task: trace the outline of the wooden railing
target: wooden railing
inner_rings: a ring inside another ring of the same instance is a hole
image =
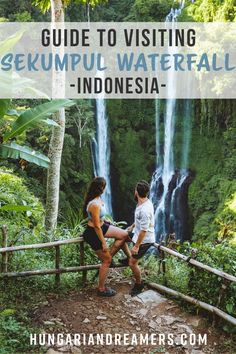
[[[55,285],[59,287],[60,281],[60,274],[74,272],[83,272],[83,283],[86,282],[87,270],[97,270],[100,268],[100,264],[90,265],[85,265],[85,259],[84,242],[82,237],[45,243],[26,245],[13,246],[7,247],[7,229],[4,225],[2,228],[2,248],[0,248],[0,253],[2,256],[0,279],[4,279],[18,277],[23,277],[41,275],[55,274]],[[234,325],[236,325],[236,318],[235,318],[219,309],[225,290],[229,282],[233,282],[236,283],[236,277],[227,273],[204,264],[196,260],[192,256],[189,257],[163,245],[155,243],[154,245],[160,253],[160,261],[162,265],[162,270],[165,275],[166,270],[165,263],[165,254],[176,257],[189,264],[202,270],[207,271],[222,278],[223,281],[218,300],[217,307],[208,304],[181,293],[162,285],[154,283],[147,283],[150,287],[165,293],[182,299],[188,302],[196,305],[220,317]],[[25,250],[43,249],[46,248],[55,248],[55,269],[45,269],[17,272],[8,272],[8,254],[14,252]],[[72,244],[80,244],[80,265],[72,267],[61,267],[60,247],[64,245],[69,245]],[[123,267],[122,265],[115,265],[114,268]]]
[[[162,252],[178,258],[185,262],[186,262],[190,265],[192,265],[196,267],[207,271],[220,277],[232,282],[236,282],[236,277],[227,273],[204,264],[194,259],[194,257],[184,255],[179,253],[174,250],[157,243],[154,244],[154,245],[158,250]]]
[[[44,243],[25,245],[13,246],[7,247],[7,230],[6,226],[2,226],[2,248],[0,248],[0,254],[2,254],[1,270],[0,275],[0,279],[5,278],[26,277],[31,276],[44,275],[55,274],[55,283],[57,287],[60,283],[60,274],[64,273],[77,272],[83,272],[82,278],[85,283],[88,270],[95,270],[100,268],[100,264],[90,265],[85,265],[85,259],[84,242],[82,237],[77,238]],[[53,248],[55,249],[55,269],[46,269],[34,270],[18,272],[8,272],[8,254],[14,252],[26,250],[44,249]],[[80,265],[72,267],[61,267],[61,256],[60,247],[64,245],[70,245],[72,244],[79,244],[80,246],[79,252],[80,256]],[[122,265],[118,265],[115,267],[122,267]]]
[[[192,256],[187,256],[177,252],[176,251],[165,246],[155,242],[154,247],[158,249],[160,253],[160,259],[163,266],[161,271],[165,274],[166,270],[165,255],[166,253],[171,256],[176,257],[187,263],[191,266],[193,266],[205,271],[209,272],[222,278],[223,279],[220,291],[218,296],[217,307],[208,304],[202,301],[200,301],[190,296],[186,295],[162,285],[154,283],[149,283],[149,286],[154,289],[164,293],[181,299],[204,309],[212,313],[213,315],[213,323],[215,323],[215,315],[216,315],[236,326],[236,318],[226,313],[218,308],[221,304],[225,292],[227,288],[227,285],[231,282],[236,283],[236,277],[232,275],[217,269],[204,264],[198,261]]]

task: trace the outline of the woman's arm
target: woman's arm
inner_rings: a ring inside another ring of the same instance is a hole
[[[89,208],[89,212],[91,213],[92,218],[92,222],[96,233],[99,239],[102,243],[102,247],[103,251],[107,251],[108,249],[108,247],[101,228],[100,215],[100,206],[96,204],[94,204]]]

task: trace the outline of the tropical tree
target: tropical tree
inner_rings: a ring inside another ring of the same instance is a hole
[[[59,200],[60,180],[60,176],[61,160],[64,140],[65,130],[65,110],[66,109],[62,108],[55,114],[54,119],[58,126],[53,127],[52,135],[50,141],[49,156],[51,163],[48,170],[47,187],[46,217],[45,222],[46,230],[50,233],[54,230],[57,224],[58,212]],[[44,12],[51,10],[51,22],[55,24],[59,22],[59,23],[63,23],[65,18],[65,7],[69,5],[72,0],[36,0],[32,2],[37,6]],[[89,6],[94,6],[103,1],[99,0],[73,0],[77,3],[83,4]]]
[[[11,100],[7,99],[2,99],[0,102],[0,134],[1,138],[0,143],[0,157],[7,158],[22,159],[42,167],[48,168],[50,165],[50,159],[45,155],[36,151],[29,146],[23,146],[18,144],[14,139],[26,131],[42,123],[53,126],[57,124],[48,117],[63,107],[68,107],[73,105],[74,101],[66,99],[62,100],[54,100],[39,105],[31,109],[27,109],[19,112],[15,109],[9,109]]]
[[[74,102],[70,100],[56,100],[41,104],[31,109],[27,109],[20,113],[15,109],[9,110],[10,103],[10,99],[1,99],[0,104],[0,157],[5,158],[21,159],[21,161],[25,161],[36,164],[36,165],[47,168],[50,166],[50,161],[47,156],[35,150],[28,146],[23,146],[18,144],[13,140],[29,129],[43,123],[54,126],[56,123],[48,118],[52,114],[62,107],[68,107],[74,104]],[[20,205],[0,205],[0,210],[9,211],[16,211],[21,212],[30,210],[30,206]]]
[[[58,212],[59,200],[60,180],[60,176],[61,160],[64,140],[65,128],[65,109],[61,108],[54,116],[54,121],[58,124],[54,127],[53,127],[49,150],[49,156],[51,163],[48,170],[47,183],[47,190],[46,211],[45,226],[47,231],[51,233],[55,228],[57,224]],[[37,6],[44,12],[48,11],[51,7],[51,19],[52,23],[60,22],[64,22],[64,7],[70,1],[54,0],[37,0],[33,2]]]

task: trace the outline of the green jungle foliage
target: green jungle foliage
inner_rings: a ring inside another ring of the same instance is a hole
[[[129,100],[110,100],[108,103],[108,112],[111,143],[111,182],[114,190],[113,197],[115,201],[115,218],[119,220],[126,220],[132,223],[133,219],[134,201],[133,195],[136,182],[140,179],[144,179],[149,180],[152,173],[155,167],[155,132],[154,109],[154,102],[149,100],[145,101]],[[114,186],[119,186],[118,188]]]
[[[235,0],[197,0],[193,2],[190,0],[188,0],[184,9],[180,17],[180,21],[204,22],[210,22],[214,21],[221,22],[236,22],[236,5]]]
[[[173,1],[169,0],[135,0],[130,12],[130,14],[127,18],[132,21],[153,22],[151,21],[162,22],[164,21],[167,14],[168,14],[173,3]]]
[[[43,226],[44,220],[44,210],[42,204],[39,199],[34,196],[31,191],[29,191],[25,184],[23,179],[17,176],[10,170],[4,169],[2,166],[0,171],[0,211],[1,225],[7,225],[9,234],[9,244],[22,243],[31,243],[28,241],[35,241],[32,237],[29,239],[25,238],[25,233],[32,234],[36,233]],[[24,206],[30,209],[26,211],[17,211],[17,208],[11,208],[14,210],[1,210],[1,209],[7,206]]]
[[[224,295],[219,306],[218,301],[219,293],[223,283],[223,279],[206,271],[203,271],[195,267],[191,267],[186,263],[174,257],[168,256],[165,261],[166,267],[165,275],[162,271],[161,263],[157,262],[156,257],[152,256],[144,262],[144,266],[149,269],[147,276],[148,280],[163,284],[171,288],[188,295],[215,306],[219,307],[224,311],[235,317],[236,315],[236,285],[230,282],[227,284]],[[193,250],[196,250],[195,259],[214,268],[224,271],[230,274],[235,274],[236,270],[236,248],[231,246],[227,240],[220,243],[205,242],[199,243],[185,243],[177,248],[181,254],[191,255]],[[225,325],[224,328],[235,333],[235,330]]]
[[[189,190],[190,226],[193,232],[193,239],[202,239],[235,238],[235,178],[236,174],[235,135],[236,131],[235,104],[228,101],[194,101],[194,118],[190,151],[189,168],[195,172],[195,178]],[[130,101],[112,100],[107,102],[111,145],[111,181],[113,189],[113,196],[115,216],[118,220],[132,221],[134,204],[133,199],[133,190],[137,180],[143,178],[150,181],[151,175],[155,168],[155,103],[150,100]],[[71,107],[67,116],[66,131],[61,173],[60,219],[63,223],[72,211],[77,212],[81,209],[87,186],[93,175],[91,156],[91,139],[94,134],[94,104],[87,100],[83,100],[75,107]],[[123,1],[112,0],[101,4],[90,12],[91,20],[136,20],[153,21],[164,19],[170,8],[172,2],[166,1],[157,1],[135,0]],[[23,178],[31,191],[45,203],[46,171],[32,164],[27,165],[23,171],[12,160],[1,161],[1,165],[9,166]],[[32,20],[46,19],[49,14],[42,15],[33,5],[31,1],[12,1],[9,8],[8,1],[2,0],[0,6],[0,16],[12,21],[28,13]],[[222,10],[227,8],[231,14],[235,12],[235,3],[230,1],[197,1],[193,3],[187,1],[186,12],[190,13],[206,15],[213,6],[215,15],[210,20],[214,20]],[[47,154],[50,135],[50,129],[45,126],[42,130],[33,129],[17,138],[17,142],[22,143],[28,142],[32,146]],[[76,2],[71,2],[68,6],[66,12],[68,20],[86,20],[86,7]],[[175,147],[177,161],[181,145],[180,134],[182,114],[180,109],[177,120]],[[18,100],[17,105],[35,107],[37,101]],[[161,103],[161,138],[163,141],[163,117],[165,102]],[[196,14],[193,20],[199,21],[207,18],[198,18]],[[85,128],[81,131],[80,127],[85,123]],[[226,20],[232,19],[227,16]]]
[[[235,161],[236,145],[235,135],[236,131],[235,101],[231,100],[218,101],[210,100],[206,101],[195,101],[195,109],[193,131],[190,155],[190,168],[195,171],[195,178],[190,188],[189,195],[189,204],[193,220],[193,239],[229,239],[235,243],[236,211],[235,207],[236,177]]]

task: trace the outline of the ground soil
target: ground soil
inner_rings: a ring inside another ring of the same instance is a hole
[[[144,354],[165,353],[173,354],[183,353],[190,354],[212,353],[216,354],[235,353],[234,349],[229,348],[229,335],[212,327],[209,320],[197,315],[186,312],[175,302],[156,292],[147,288],[141,295],[131,298],[129,291],[131,287],[131,280],[123,279],[118,270],[111,270],[110,285],[117,290],[117,296],[110,298],[101,298],[96,296],[96,289],[89,287],[79,291],[72,291],[65,296],[53,294],[49,295],[46,302],[38,307],[33,314],[34,325],[42,329],[42,333],[64,333],[66,339],[66,334],[86,334],[88,339],[89,334],[104,333],[111,333],[114,339],[115,333],[123,335],[125,333],[129,334],[131,339],[133,333],[139,340],[140,334],[149,336],[156,334],[156,343],[142,344],[130,343],[126,345],[96,345],[76,345],[76,343],[65,343],[58,345],[46,345],[42,351],[49,354],[64,353],[82,354],[87,353],[92,354],[99,353],[103,354],[140,353]],[[199,335],[203,336],[206,332],[207,336],[207,346],[199,342]],[[180,338],[182,333],[187,334],[187,343],[181,343]],[[174,344],[169,345],[167,335],[172,333]],[[165,343],[159,341],[159,335],[164,336]],[[195,343],[190,343],[190,337],[196,341]]]

